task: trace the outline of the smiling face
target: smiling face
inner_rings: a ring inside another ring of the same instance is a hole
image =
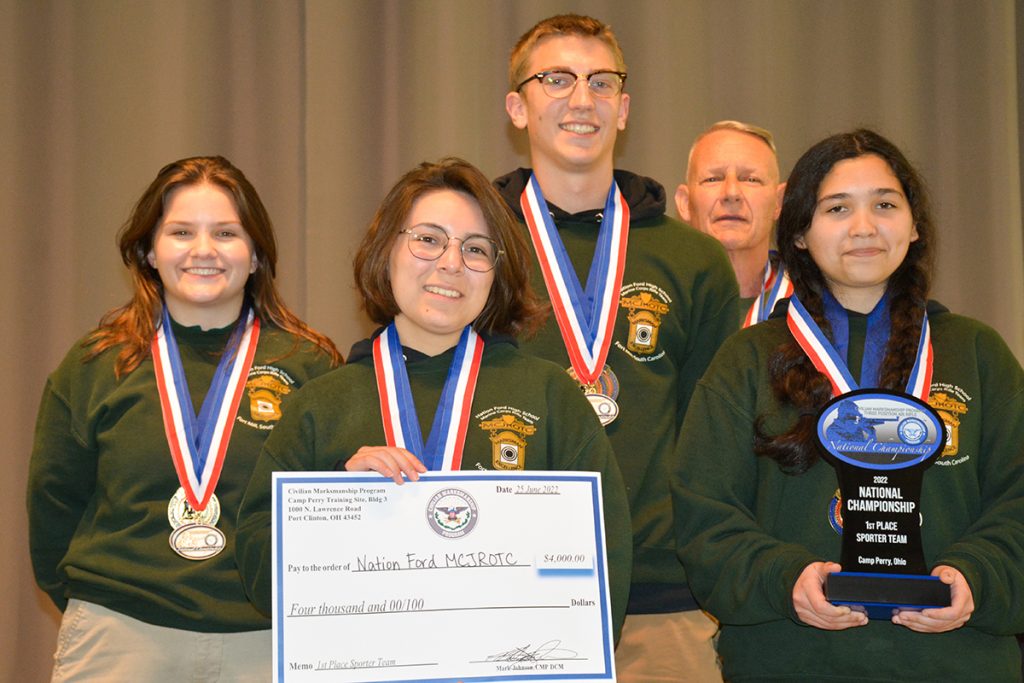
[[[899,181],[886,161],[874,154],[838,161],[819,186],[816,206],[810,226],[806,233],[794,241],[798,248],[807,249],[824,276],[834,296],[845,308],[866,313],[871,311],[884,294],[889,279],[902,263],[910,245],[918,236],[909,204]]]
[[[418,258],[409,250],[409,234],[397,234],[389,256],[390,286],[399,311],[394,319],[402,344],[430,355],[436,355],[456,345],[463,328],[478,317],[486,304],[494,278],[494,270],[482,273],[465,268],[460,248],[464,241],[472,236],[491,237],[489,228],[477,202],[467,194],[451,190],[438,190],[420,196],[414,203],[403,225],[406,230],[425,225],[436,226],[446,233],[450,241],[448,247],[437,260],[431,261]]]
[[[614,145],[618,131],[625,128],[629,107],[629,95],[624,92],[608,99],[593,95],[585,82],[578,82],[567,98],[552,98],[535,78],[524,85],[519,92],[510,92],[506,97],[506,109],[514,125],[520,129],[527,129],[534,168],[581,172],[604,168],[611,169]],[[570,35],[546,37],[537,42],[528,61],[527,75],[550,70],[570,71],[582,76],[601,70],[619,71],[610,47],[596,37]]]
[[[736,130],[723,129],[714,131],[701,138],[694,147],[689,166],[687,182],[679,186],[676,192],[676,205],[682,219],[699,230],[718,239],[728,251],[750,250],[763,251],[766,259],[773,225],[779,214],[784,184],[779,184],[779,171],[775,155],[765,141],[752,134]]]
[[[252,240],[242,226],[233,200],[225,190],[215,185],[201,184],[178,187],[167,195],[163,216],[155,229],[152,248],[147,257],[149,264],[158,271],[164,290],[164,298],[171,316],[182,325],[199,325],[205,329],[227,326],[237,318],[240,312],[249,275],[256,270],[257,260]]]

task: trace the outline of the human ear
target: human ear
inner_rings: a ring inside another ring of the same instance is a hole
[[[783,201],[786,184],[786,182],[782,182],[777,186],[776,193],[776,207],[774,213],[774,220],[778,220],[780,215]]]
[[[621,96],[617,120],[617,126],[618,130],[625,130],[629,112],[629,107],[630,97],[628,93],[623,93]]]
[[[513,125],[520,130],[527,128],[528,118],[527,105],[522,94],[514,91],[506,94],[505,107]]]
[[[689,223],[691,219],[691,214],[689,204],[689,189],[687,184],[683,183],[677,187],[675,194],[675,202],[680,218],[685,222]]]

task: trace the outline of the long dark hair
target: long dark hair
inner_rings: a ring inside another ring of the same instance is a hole
[[[795,293],[825,334],[831,338],[831,328],[824,315],[823,293],[828,287],[824,276],[808,251],[797,246],[797,242],[810,228],[822,182],[838,161],[869,155],[878,156],[887,163],[898,180],[908,201],[918,238],[910,244],[904,260],[889,279],[887,289],[890,298],[891,334],[884,356],[879,381],[880,388],[903,390],[915,361],[921,323],[930,289],[935,237],[925,186],[919,174],[894,144],[874,131],[859,128],[853,132],[833,135],[812,146],[797,162],[787,182],[777,229],[777,243],[781,258],[793,283]],[[779,347],[768,361],[773,391],[779,402],[794,405],[801,413],[797,421],[786,433],[767,435],[763,430],[765,416],[759,416],[755,425],[755,453],[776,460],[782,470],[794,474],[805,472],[818,458],[814,440],[817,413],[832,396],[831,383],[814,366],[795,340],[791,339]]]
[[[163,285],[158,272],[148,261],[147,255],[152,250],[156,227],[163,215],[167,198],[173,190],[184,186],[208,184],[222,188],[231,196],[244,229],[252,240],[258,265],[246,282],[245,291],[261,321],[269,322],[320,347],[337,364],[341,357],[331,340],[308,326],[285,305],[274,283],[277,258],[277,247],[272,222],[255,189],[242,172],[222,156],[184,158],[164,166],[142,195],[118,235],[121,257],[129,272],[133,291],[132,299],[125,305],[107,312],[85,342],[89,349],[86,359],[91,359],[109,348],[120,346],[114,372],[119,376],[130,373],[149,355],[151,342],[162,310]]]

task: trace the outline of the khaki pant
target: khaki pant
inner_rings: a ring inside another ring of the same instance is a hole
[[[721,683],[722,677],[714,642],[718,627],[716,622],[700,610],[660,614],[627,615],[616,652],[616,672],[619,683]]]
[[[203,633],[151,625],[94,604],[72,599],[64,614],[60,628],[52,682],[66,683],[87,681],[192,683],[235,682],[241,683],[270,681],[272,672],[272,636],[270,630],[234,633]]]

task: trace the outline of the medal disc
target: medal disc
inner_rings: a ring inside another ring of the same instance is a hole
[[[219,554],[224,548],[226,544],[226,539],[223,533],[215,527],[202,524],[187,524],[175,529],[170,536],[169,542],[172,549],[182,557],[191,560],[204,560]]]
[[[607,397],[614,401],[618,398],[620,385],[616,376],[609,365],[605,365],[600,374],[593,382],[588,384],[580,382],[575,370],[571,367],[567,369],[567,372],[572,379],[578,383],[585,394],[599,394]]]
[[[615,420],[618,416],[619,412],[619,408],[616,402],[608,396],[602,394],[592,393],[587,393],[586,396],[603,427],[606,426]]]
[[[187,525],[196,524],[214,526],[218,523],[221,511],[219,501],[215,494],[211,494],[210,498],[204,510],[198,512],[188,503],[184,488],[180,486],[169,501],[167,512],[169,523],[174,530]]]

